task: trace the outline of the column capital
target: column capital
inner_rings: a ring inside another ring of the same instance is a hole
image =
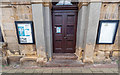
[[[50,2],[43,2],[44,7],[47,7],[52,8],[52,3]]]
[[[79,2],[78,5],[79,10],[82,6],[88,6],[89,2]]]

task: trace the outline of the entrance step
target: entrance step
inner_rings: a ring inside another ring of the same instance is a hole
[[[60,59],[67,60],[77,60],[78,57],[74,54],[72,53],[54,53],[53,55],[53,59],[58,60],[62,60]]]
[[[75,54],[71,53],[56,53],[54,54],[53,55],[53,60],[46,63],[46,66],[49,67],[83,67],[84,65],[82,62],[77,60],[77,56]]]

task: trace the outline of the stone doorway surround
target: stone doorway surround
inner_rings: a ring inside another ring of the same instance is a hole
[[[83,58],[83,62],[93,62],[94,48],[95,48],[97,31],[99,20],[100,13],[101,3],[88,3],[84,2],[86,3],[79,3],[78,5],[79,9],[78,14],[77,34],[76,51],[76,56],[77,54],[79,61],[81,58],[81,50],[84,50]],[[37,54],[41,56],[39,57],[46,58],[51,61],[52,57],[53,50],[52,46],[53,48],[52,39],[52,20],[51,11],[52,3],[50,2],[41,2],[38,4],[34,3],[33,5],[32,3],[33,20],[34,22],[35,34],[36,44]],[[93,14],[94,12],[94,16]]]

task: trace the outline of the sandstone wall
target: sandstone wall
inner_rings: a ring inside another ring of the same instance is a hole
[[[4,7],[6,8],[2,8],[2,13],[3,11],[2,18],[2,24],[1,28],[2,26],[2,31],[5,42],[9,43],[8,44],[8,49],[11,50],[22,50],[26,52],[33,51],[35,50],[35,45],[29,44],[31,45],[28,45],[24,44],[26,45],[18,44],[17,34],[16,33],[15,23],[13,22],[18,21],[32,21],[32,8],[30,4],[24,5],[25,4],[21,5],[17,5],[13,3],[14,4],[10,7],[8,8]]]
[[[100,58],[97,60],[101,60],[101,61],[108,57],[109,57],[110,52],[113,51],[117,51],[117,55],[115,54],[117,57],[118,55],[118,50],[120,50],[120,44],[118,42],[118,35],[119,37],[118,32],[120,28],[120,27],[119,25],[118,29],[115,40],[114,44],[96,44],[95,49],[95,57],[97,52],[97,54],[99,54],[101,55],[97,58]],[[100,20],[118,20],[118,6],[119,8],[118,3],[103,3],[101,9]]]
[[[118,3],[103,3],[101,9],[100,20],[118,20]],[[117,33],[115,40],[115,43],[113,44],[107,44],[109,45],[103,44],[96,44],[96,48],[94,49],[99,50],[109,50],[107,51],[115,50],[119,50],[120,48],[118,48],[118,30]],[[119,25],[119,27],[120,27],[120,26]]]

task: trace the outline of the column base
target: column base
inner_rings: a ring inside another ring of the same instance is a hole
[[[87,58],[83,59],[84,64],[85,63],[89,63],[93,64],[94,63],[92,58]]]
[[[83,55],[82,50],[82,48],[76,48],[76,53],[75,53],[78,58],[78,60],[81,60]]]
[[[39,50],[38,55],[38,57],[36,61],[38,66],[45,66],[48,60],[47,57],[47,55],[44,49],[44,52],[43,50]]]

